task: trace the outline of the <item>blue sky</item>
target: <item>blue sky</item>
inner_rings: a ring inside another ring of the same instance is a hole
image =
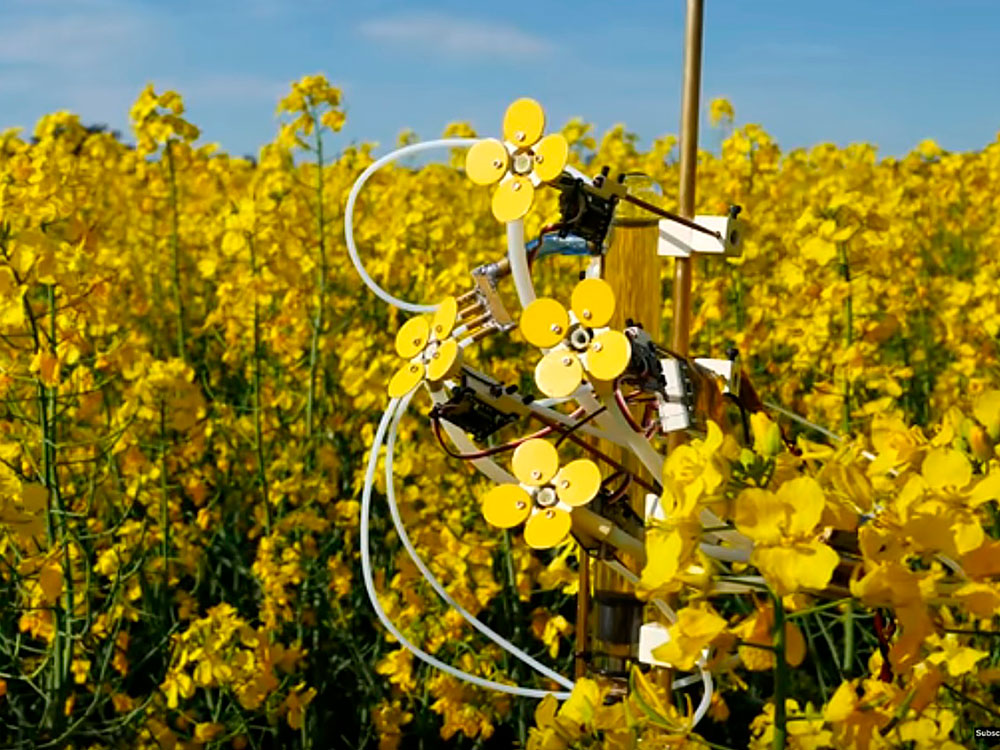
[[[181,92],[203,137],[233,154],[252,154],[275,133],[274,107],[293,79],[321,71],[344,90],[348,122],[334,145],[377,140],[385,151],[406,126],[423,138],[437,137],[449,121],[468,120],[483,134],[498,134],[504,107],[519,95],[539,98],[555,126],[578,114],[602,130],[621,121],[645,142],[678,129],[684,1],[537,0],[524,4],[438,0],[283,0],[0,0],[0,127],[32,126],[42,114],[64,108],[80,114],[85,123],[106,123],[128,135],[127,110],[147,80]],[[703,103],[722,95],[734,102],[738,122],[760,122],[786,149],[823,142],[873,141],[884,155],[900,155],[928,137],[950,150],[977,149],[994,140],[1000,127],[1000,2],[989,0],[842,0],[838,2],[706,0]],[[714,146],[719,136],[703,130],[702,145]]]

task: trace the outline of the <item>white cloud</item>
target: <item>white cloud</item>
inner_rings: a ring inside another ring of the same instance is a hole
[[[376,41],[407,45],[423,51],[444,54],[452,57],[526,60],[544,54],[552,50],[552,45],[542,38],[503,22],[465,19],[439,14],[408,14],[364,21],[358,26],[362,35]]]
[[[153,20],[143,13],[136,12],[135,6],[126,6],[100,0],[88,0],[84,2],[42,2],[35,4],[18,3],[8,7],[14,11],[0,14],[0,62],[13,65],[34,66],[77,73],[84,68],[110,63],[139,51],[152,30]]]

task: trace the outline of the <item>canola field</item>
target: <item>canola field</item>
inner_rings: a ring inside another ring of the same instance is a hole
[[[695,263],[692,352],[716,357],[735,345],[760,395],[830,431],[826,436],[774,413],[754,417],[752,447],[716,429],[671,454],[662,477],[668,522],[650,528],[639,594],[668,596],[679,614],[663,657],[683,671],[707,653],[715,691],[706,718],[691,726],[701,684],[672,691],[636,669],[627,701],[606,702],[607,683],[581,678],[568,702],[524,700],[472,686],[423,665],[385,633],[364,596],[359,567],[359,498],[367,455],[398,359],[392,340],[406,317],[391,311],[362,285],[348,259],[343,230],[345,199],[355,179],[374,159],[374,145],[343,147],[341,93],[321,76],[307,76],[279,104],[282,126],[257,159],[236,158],[200,141],[177,93],[143,90],[130,113],[134,133],[120,139],[65,112],[45,116],[31,132],[0,132],[0,748],[545,748],[792,748],[951,749],[993,746],[975,731],[1000,726],[1000,389],[1000,222],[1000,140],[969,153],[949,153],[927,140],[903,158],[881,158],[868,143],[783,151],[761,125],[734,125],[732,108],[721,100],[710,108],[722,148],[699,154],[697,212],[715,215],[738,203],[749,226],[742,258]],[[486,484],[439,448],[419,414],[431,406],[422,393],[402,425],[395,464],[401,514],[417,548],[456,601],[554,669],[572,676],[577,556],[573,542],[543,554],[484,522],[477,500]],[[457,149],[438,163],[388,166],[370,181],[358,203],[355,236],[375,281],[404,298],[432,303],[469,287],[469,269],[503,257],[504,230],[490,215],[490,191],[469,182]],[[372,522],[377,587],[383,607],[410,640],[447,663],[494,681],[554,689],[473,631],[427,587],[403,552],[383,504],[377,501]],[[664,208],[677,209],[676,139],[661,136],[645,151],[622,125],[602,134],[577,120],[548,125],[570,142],[570,164],[592,175],[603,165],[649,174],[662,187]],[[750,564],[723,569],[699,554],[697,512],[706,506],[756,542]],[[487,340],[476,353],[478,365],[503,382],[529,384],[533,355],[517,333]],[[580,260],[560,257],[537,264],[538,290],[567,299]],[[556,192],[542,190],[525,222],[529,239],[558,217]],[[664,341],[669,340],[672,267],[663,262]],[[846,578],[836,578],[844,537],[856,540]],[[468,125],[456,122],[445,135],[475,135]],[[813,595],[837,583],[838,596]]]

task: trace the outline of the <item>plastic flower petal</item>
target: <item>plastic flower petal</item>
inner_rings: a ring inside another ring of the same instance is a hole
[[[535,187],[558,178],[566,164],[569,149],[565,137],[560,134],[553,134],[543,137],[545,118],[541,105],[533,99],[521,98],[512,103],[505,113],[503,125],[504,141],[485,139],[474,144],[466,155],[466,172],[473,182],[480,185],[499,184],[494,192],[491,205],[494,216],[501,222],[515,221],[527,214],[533,202]]]
[[[425,380],[437,382],[451,375],[460,367],[461,357],[457,341],[451,336],[457,319],[457,301],[452,297],[448,297],[438,307],[432,316],[420,316],[406,321],[397,333],[395,344],[397,354],[406,361],[393,375],[387,388],[391,398],[402,398]]]
[[[530,303],[523,311],[520,322],[520,330],[528,342],[540,348],[549,350],[536,366],[535,379],[540,390],[548,396],[559,398],[571,395],[581,383],[585,369],[596,380],[611,381],[624,372],[631,358],[631,344],[624,333],[607,328],[615,309],[614,292],[605,280],[595,278],[582,280],[574,289],[571,296],[572,317],[561,303],[551,298],[539,298]]]
[[[546,549],[560,544],[570,534],[572,509],[589,503],[600,489],[601,479],[599,467],[588,459],[575,460],[560,468],[557,449],[545,440],[535,438],[526,441],[515,449],[511,462],[513,473],[520,484],[506,483],[492,488],[482,499],[482,510],[487,523],[500,528],[512,528],[525,522],[525,539],[529,546],[538,549]]]

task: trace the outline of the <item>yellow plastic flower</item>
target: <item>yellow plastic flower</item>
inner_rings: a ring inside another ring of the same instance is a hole
[[[542,137],[545,123],[544,111],[537,101],[527,98],[515,100],[506,110],[503,126],[504,141],[487,139],[477,142],[466,155],[466,172],[474,183],[481,185],[499,184],[492,197],[492,212],[501,223],[515,221],[526,215],[533,203],[535,188],[542,184],[556,179],[562,172],[568,157],[568,144],[563,134],[552,134]]]
[[[818,483],[810,477],[800,477],[784,483],[776,493],[756,488],[744,490],[736,500],[735,519],[738,530],[754,540],[755,544],[750,560],[760,571],[779,596],[785,596],[803,588],[822,590],[828,583],[840,559],[835,551],[815,538],[825,505],[824,495]]]
[[[389,382],[388,391],[391,398],[402,398],[426,379],[435,383],[454,373],[460,365],[460,352],[457,341],[451,336],[457,319],[457,301],[452,297],[448,297],[438,307],[432,316],[422,316],[410,319],[399,330],[394,344],[398,355],[408,361],[398,369]]]
[[[577,459],[560,468],[557,450],[550,442],[536,438],[525,441],[515,449],[511,463],[513,472],[520,484],[506,483],[493,488],[482,498],[482,510],[487,522],[500,528],[512,528],[526,521],[524,536],[528,545],[536,549],[547,549],[560,544],[570,533],[572,508],[588,504],[598,492],[601,483],[600,470],[590,459]]]
[[[548,297],[537,298],[524,309],[520,321],[520,330],[528,342],[540,348],[550,350],[538,363],[535,370],[535,381],[541,391],[551,397],[559,398],[571,395],[582,383],[584,368],[595,380],[612,381],[627,368],[631,355],[631,345],[624,333],[607,328],[615,308],[615,298],[611,286],[602,279],[585,279],[576,285],[571,296],[572,316],[559,301]]]

